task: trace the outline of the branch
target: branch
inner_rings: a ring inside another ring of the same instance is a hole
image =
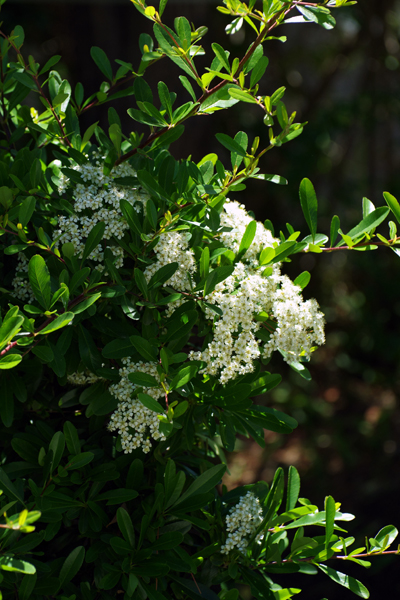
[[[217,92],[230,82],[226,80],[223,80],[210,90],[206,90],[198,100],[192,110],[185,118],[171,126],[165,127],[156,133],[152,134],[136,148],[131,150],[122,156],[115,162],[115,167],[137,154],[138,150],[141,150],[166,133],[173,127],[182,123],[199,112],[201,106],[204,101]],[[270,31],[276,27],[281,16],[285,16],[293,9],[293,5],[287,9],[284,9],[270,19],[263,28],[252,45],[241,60],[235,73],[233,76],[237,76],[242,70],[245,64],[253,54],[258,46],[261,44],[264,38]]]

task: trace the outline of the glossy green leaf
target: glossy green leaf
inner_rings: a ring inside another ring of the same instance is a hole
[[[240,145],[240,144],[233,139],[228,135],[221,133],[219,133],[215,136],[220,143],[231,152],[238,154],[239,156],[246,157],[246,153]]]
[[[157,387],[161,384],[152,376],[146,373],[140,372],[132,372],[134,373],[129,373],[128,378],[134,385],[144,387]]]
[[[207,277],[204,289],[204,295],[205,297],[212,293],[217,285],[226,279],[232,274],[234,270],[234,266],[222,266],[218,267],[209,273],[208,277]]]
[[[156,347],[152,345],[149,341],[139,336],[130,336],[129,340],[139,353],[146,361],[150,362],[154,362],[157,358],[157,351]]]
[[[32,196],[27,196],[23,201],[19,208],[18,217],[18,221],[23,225],[21,226],[26,227],[30,220],[34,212],[36,204],[36,199]]]
[[[64,436],[62,432],[58,431],[54,435],[51,440],[49,446],[49,451],[53,452],[52,466],[52,470],[56,469],[63,455],[65,447],[65,440]]]
[[[318,208],[317,199],[314,188],[310,180],[304,177],[300,185],[300,200],[303,213],[306,221],[310,230],[313,240],[314,240],[317,229],[317,210]]]
[[[332,580],[348,589],[358,596],[365,599],[369,598],[370,594],[366,587],[362,583],[356,579],[352,577],[342,573],[324,564],[317,564],[318,568],[324,573],[329,576]]]
[[[384,198],[390,209],[394,215],[399,224],[400,222],[400,205],[398,201],[393,195],[388,192],[383,192],[383,194]]]
[[[299,474],[297,470],[294,466],[290,466],[289,468],[287,489],[286,510],[287,511],[293,510],[296,505],[299,496],[300,488],[300,478]]]
[[[212,43],[212,49],[220,62],[225,69],[226,69],[229,74],[230,72],[230,68],[229,61],[227,57],[226,52],[218,43]]]
[[[91,230],[87,237],[82,257],[82,263],[85,261],[102,240],[104,236],[105,226],[105,222],[98,222]]]
[[[198,366],[194,364],[183,366],[178,372],[172,380],[170,384],[171,391],[178,388],[182,387],[188,383],[196,374],[198,370]]]
[[[336,511],[335,506],[335,502],[332,496],[327,496],[325,499],[325,512],[326,516],[325,533],[325,550],[327,550],[333,534],[334,530],[335,513]]]
[[[372,212],[367,215],[357,226],[350,230],[347,234],[353,241],[364,234],[371,232],[371,230],[376,228],[381,222],[385,220],[391,209],[384,207],[379,207]]]
[[[68,450],[72,454],[76,455],[80,454],[81,448],[79,437],[76,427],[69,421],[66,421],[63,426],[63,431],[65,440]]]
[[[124,538],[130,545],[133,549],[135,546],[135,535],[133,526],[131,518],[129,514],[125,508],[121,507],[117,509],[117,520],[118,526]]]
[[[34,294],[39,303],[47,310],[50,306],[51,300],[51,296],[50,273],[45,261],[41,255],[34,255],[29,262],[28,273],[30,283]]]
[[[311,274],[307,271],[305,271],[298,276],[297,276],[293,283],[296,285],[300,286],[302,290],[307,286],[311,279]]]
[[[330,241],[331,247],[334,247],[340,227],[340,220],[338,216],[334,215],[331,222],[330,235]]]
[[[91,452],[82,452],[84,453],[79,453],[70,459],[64,469],[73,470],[79,469],[90,463],[94,459],[95,455]]]
[[[23,316],[14,316],[16,317],[11,317],[5,320],[4,321],[0,328],[0,350],[7,346],[13,338],[20,330],[24,321]]]
[[[171,100],[170,93],[167,86],[164,82],[160,81],[159,81],[157,86],[159,98],[161,103],[164,107],[165,108],[170,119],[172,118],[172,105]]]
[[[148,289],[152,289],[164,284],[172,277],[179,268],[179,264],[175,262],[163,266],[156,271],[151,278],[148,284]]]
[[[63,586],[71,581],[79,571],[81,568],[84,560],[85,554],[85,550],[83,546],[78,546],[71,552],[65,560],[61,568],[59,576],[59,581],[60,589],[63,589]]]
[[[217,465],[212,467],[197,477],[193,483],[189,487],[174,505],[177,509],[181,503],[195,494],[204,494],[215,488],[215,487],[220,481],[226,470],[226,465]]]
[[[257,84],[263,76],[269,63],[269,59],[265,56],[261,56],[257,63],[254,67],[251,73],[250,84],[251,88]]]
[[[251,220],[248,224],[243,235],[240,243],[239,250],[237,257],[237,260],[241,260],[241,258],[245,255],[247,251],[250,247],[255,237],[257,228],[257,223],[255,220]]]
[[[97,66],[103,74],[107,79],[112,80],[113,78],[112,69],[111,64],[105,52],[100,47],[93,46],[90,51],[91,56]]]
[[[165,412],[162,406],[153,398],[147,394],[142,393],[138,393],[138,398],[141,403],[147,408],[152,411],[162,414]]]
[[[32,574],[32,575],[36,573],[36,568],[31,564],[23,560],[18,559],[10,556],[5,555],[0,557],[0,569],[8,571],[18,572],[28,574]]]
[[[46,335],[63,327],[64,327],[73,320],[74,316],[74,312],[65,312],[57,317],[50,323],[45,327],[37,332],[38,334],[42,335]]]
[[[0,360],[0,370],[11,369],[15,367],[21,362],[22,358],[23,357],[19,354],[15,353],[10,353],[12,354],[7,354],[1,357]]]
[[[1,467],[0,469],[0,488],[10,496],[14,498],[20,502],[25,506],[25,504],[22,497],[8,476]]]

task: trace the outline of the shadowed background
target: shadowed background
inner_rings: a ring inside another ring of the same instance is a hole
[[[284,382],[263,401],[295,416],[300,427],[289,437],[267,432],[265,449],[244,439],[230,460],[230,475],[225,482],[230,487],[263,479],[270,481],[277,466],[296,465],[302,477],[301,494],[321,506],[327,493],[342,503],[343,512],[355,512],[358,520],[350,526],[352,532],[374,536],[381,527],[391,522],[399,528],[400,456],[400,343],[400,258],[386,248],[373,253],[349,252],[296,256],[283,270],[292,277],[307,269],[313,276],[304,297],[316,297],[326,316],[327,344],[316,352],[311,363],[312,383],[301,379],[275,356],[269,368],[282,374]],[[366,196],[378,206],[383,205],[382,190],[400,197],[400,1],[381,0],[334,11],[338,27],[328,32],[313,24],[281,26],[279,35],[288,35],[288,42],[271,41],[264,49],[271,62],[260,84],[260,93],[270,95],[283,84],[287,88],[285,99],[289,112],[297,110],[297,121],[309,121],[302,136],[265,156],[260,165],[262,172],[276,173],[290,180],[286,187],[251,180],[244,191],[231,196],[253,210],[258,220],[271,219],[277,231],[285,229],[286,221],[307,234],[298,199],[298,186],[303,177],[311,178],[319,198],[319,232],[329,234],[330,218],[339,214],[343,231],[349,231],[361,218],[361,197]],[[129,0],[62,1],[8,0],[2,9],[3,28],[8,34],[17,23],[23,26],[26,34],[25,55],[31,54],[43,65],[54,53],[63,55],[58,71],[74,85],[81,80],[87,96],[98,90],[103,77],[90,57],[90,46],[100,46],[112,61],[117,58],[138,65],[138,34],[151,31],[151,24],[134,9]],[[191,154],[196,161],[209,152],[216,152],[229,168],[229,156],[213,136],[219,131],[234,136],[238,129],[262,138],[260,146],[268,144],[268,133],[259,110],[250,105],[242,105],[188,122],[185,134],[170,149],[177,159]],[[230,38],[223,33],[228,20],[215,10],[216,1],[170,1],[163,18],[171,26],[174,17],[184,15],[197,26],[206,25],[210,31],[202,41],[209,57],[210,42],[217,40],[235,56],[242,57],[253,36],[247,27]],[[361,579],[371,591],[371,599],[396,598],[400,592],[398,557],[375,558],[369,572],[355,565],[336,563],[331,565]],[[355,596],[322,576],[306,578],[290,574],[279,584],[303,588],[306,600],[344,600]],[[178,94],[178,102],[189,100],[178,79],[179,70],[165,58],[147,71],[147,79],[153,88],[160,79]],[[133,103],[132,97],[114,104],[121,116],[124,134],[137,127],[125,112]],[[108,128],[106,111],[101,107],[88,112],[83,121],[83,130],[95,121]],[[200,57],[195,64],[206,66],[209,59]]]

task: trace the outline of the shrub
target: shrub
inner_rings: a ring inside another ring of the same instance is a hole
[[[232,58],[218,42],[211,45],[212,65],[200,75],[195,64],[207,27],[193,28],[184,16],[175,19],[174,30],[161,21],[167,0],[160,0],[158,9],[133,0],[135,8],[154,23],[154,39],[146,33],[139,37],[141,56],[138,67],[119,60],[116,72],[102,49],[93,47],[90,55],[106,80],[86,100],[82,83],[74,88],[54,69],[60,57],[51,58],[43,67],[23,54],[24,33],[21,27],[1,36],[1,100],[0,221],[2,264],[0,349],[2,434],[4,441],[0,479],[4,499],[0,562],[3,598],[108,600],[117,597],[155,600],[197,598],[236,600],[246,584],[255,598],[285,600],[302,591],[273,583],[274,574],[313,574],[319,570],[364,599],[369,595],[363,584],[326,564],[333,558],[369,566],[366,557],[387,552],[398,531],[387,525],[362,548],[350,549],[354,542],[341,525],[352,519],[330,495],[321,509],[300,495],[300,474],[290,466],[285,492],[283,469],[278,469],[271,484],[260,482],[228,491],[220,483],[227,466],[225,451],[233,452],[237,435],[249,436],[264,446],[264,429],[290,434],[297,421],[278,410],[252,401],[277,386],[281,377],[266,370],[274,350],[302,377],[311,377],[306,365],[315,349],[324,342],[324,318],[315,299],[303,300],[302,292],[311,278],[306,271],[291,282],[283,266],[297,253],[389,247],[399,254],[396,224],[390,220],[388,240],[375,230],[392,213],[400,223],[400,205],[390,193],[383,194],[388,207],[377,207],[365,199],[362,220],[345,235],[334,215],[329,238],[317,232],[317,198],[311,181],[302,180],[299,199],[310,234],[304,237],[290,226],[277,238],[271,221],[261,223],[230,195],[243,190],[249,177],[284,185],[284,177],[261,173],[262,156],[299,136],[304,125],[286,112],[283,87],[260,97],[259,84],[269,64],[262,48],[282,22],[314,22],[328,29],[336,24],[330,10],[353,3],[340,0],[320,3],[264,0],[261,11],[254,1],[225,0],[219,10],[229,17],[228,35],[248,25],[256,32],[245,56]],[[256,105],[269,132],[270,145],[262,149],[241,130],[233,137],[217,132],[217,141],[231,153],[229,169],[212,153],[196,163],[189,158],[176,161],[168,147],[183,134],[188,119],[226,109],[240,102]],[[117,109],[108,107],[108,131],[94,123],[83,133],[78,120],[91,109],[127,96],[134,98],[137,107],[127,110],[137,129],[124,134]],[[160,80],[156,95],[143,77],[154,62],[170,58],[182,72],[180,82],[189,100],[177,104],[177,94]],[[306,536],[305,526],[315,526],[321,535]]]

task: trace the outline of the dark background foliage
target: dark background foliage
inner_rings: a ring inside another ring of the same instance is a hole
[[[398,400],[400,393],[400,264],[395,254],[386,249],[371,254],[338,252],[330,254],[296,256],[287,269],[288,274],[309,270],[313,278],[304,295],[317,298],[327,318],[327,344],[316,353],[311,364],[312,382],[301,380],[275,357],[272,368],[284,374],[284,383],[267,399],[299,420],[299,427],[289,438],[268,432],[266,449],[244,440],[239,452],[231,457],[231,475],[225,479],[229,487],[262,479],[270,480],[276,467],[295,465],[302,475],[302,494],[321,506],[327,493],[343,503],[343,509],[358,516],[352,531],[373,536],[387,522],[399,526],[398,497],[400,489],[400,412]],[[363,195],[380,207],[383,189],[400,197],[400,1],[367,2],[336,12],[338,28],[329,32],[312,25],[288,25],[279,31],[289,36],[286,45],[272,40],[266,50],[271,63],[260,85],[260,93],[269,94],[285,84],[288,109],[297,110],[298,120],[310,122],[301,137],[267,155],[261,165],[263,172],[278,173],[290,180],[287,187],[251,181],[246,190],[234,197],[253,210],[258,220],[271,219],[277,228],[284,228],[287,221],[307,234],[298,199],[298,186],[303,176],[311,179],[317,191],[320,207],[319,231],[329,234],[330,216],[338,214],[345,232],[359,220]],[[17,24],[23,25],[26,35],[25,52],[31,53],[42,65],[52,54],[62,54],[61,73],[75,83],[81,80],[88,95],[97,89],[101,76],[90,57],[90,46],[101,46],[109,56],[137,64],[137,39],[140,32],[150,32],[150,22],[143,19],[128,1],[90,2],[55,1],[45,2],[8,0],[2,10],[3,27],[8,33]],[[260,112],[240,108],[193,120],[187,126],[186,134],[171,148],[177,158],[192,154],[195,160],[210,152],[217,152],[227,165],[229,158],[213,136],[218,131],[233,135],[240,129],[267,141],[267,129],[263,126]],[[216,2],[170,2],[164,16],[167,23],[182,13],[197,26],[208,25],[210,32],[203,42],[206,49],[216,38],[235,55],[242,56],[251,39],[251,31],[244,30],[229,39],[224,37],[225,17],[215,11]],[[361,578],[375,599],[399,595],[397,558],[376,558],[369,572],[347,567],[347,572]],[[352,598],[352,594],[320,577],[301,582],[292,577],[285,585],[301,585],[308,600]],[[149,84],[162,80],[185,97],[175,67],[165,59],[148,71]],[[106,111],[101,107],[88,114],[86,126],[97,120],[106,127]],[[125,113],[130,99],[118,105],[126,134],[134,125]]]

